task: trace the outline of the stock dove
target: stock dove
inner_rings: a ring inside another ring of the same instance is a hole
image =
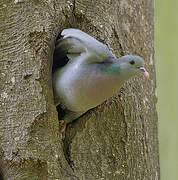
[[[67,64],[57,69],[53,73],[53,86],[54,100],[56,106],[60,104],[66,109],[66,113],[63,119],[65,123],[71,122],[83,114],[90,109],[93,108],[102,103],[110,97],[119,90],[124,83],[130,78],[136,75],[142,74],[149,79],[149,75],[144,66],[144,60],[140,56],[132,55],[126,55],[118,58],[110,51],[106,45],[100,42],[86,33],[78,29],[69,28],[71,29],[64,29],[61,34],[61,38],[57,40],[55,52],[62,57],[63,56],[67,56],[68,60],[69,60]]]

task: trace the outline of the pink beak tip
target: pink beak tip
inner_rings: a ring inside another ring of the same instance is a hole
[[[148,79],[149,79],[149,74],[146,70],[144,73],[143,71],[144,76]]]
[[[142,67],[143,68],[140,68],[141,71],[146,78],[149,79],[149,74],[146,70],[146,69]]]

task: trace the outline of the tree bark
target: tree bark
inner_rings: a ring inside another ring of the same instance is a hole
[[[51,0],[44,1],[40,0],[36,1],[16,0],[1,0],[0,5],[0,31],[1,35],[0,46],[0,78],[1,82],[0,95],[0,166],[2,179],[15,180],[27,179],[31,180],[42,179],[89,179],[148,180],[159,180],[159,169],[156,103],[155,86],[155,69],[153,45],[153,4],[152,0],[137,0],[133,1],[125,0]],[[51,72],[55,38],[61,30],[69,27],[74,27],[83,30],[108,45],[111,50],[118,56],[129,54],[136,54],[141,56],[145,59],[147,68],[151,76],[149,80],[139,77],[134,78],[125,84],[121,91],[101,105],[91,110],[79,119],[68,126],[65,142],[62,141],[59,129],[59,123],[56,109],[53,103],[53,97],[51,83]]]

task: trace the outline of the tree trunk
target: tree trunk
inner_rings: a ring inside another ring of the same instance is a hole
[[[159,172],[158,144],[157,133],[157,122],[155,86],[155,69],[153,56],[153,4],[152,0],[137,0],[133,1],[125,0],[50,0],[44,1],[40,0],[36,1],[16,0],[1,0],[0,5],[0,31],[1,35],[0,46],[0,78],[1,82],[0,99],[0,163],[2,180],[16,180],[27,179],[31,180],[56,179],[71,179],[92,180],[96,179],[141,180],[159,180]],[[147,68],[151,76],[150,80],[146,80],[142,77],[136,77],[126,83],[120,92],[101,105],[90,111],[67,127],[67,134],[64,143],[61,139],[59,128],[59,123],[56,109],[53,103],[53,97],[51,85],[51,77],[52,61],[55,39],[60,31],[68,27],[74,27],[83,30],[109,46],[117,56],[128,54],[136,54],[141,56],[145,59]]]

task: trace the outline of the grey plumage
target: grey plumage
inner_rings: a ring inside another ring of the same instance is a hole
[[[77,118],[90,109],[100,104],[110,97],[116,92],[120,89],[124,82],[133,76],[142,73],[148,77],[148,73],[144,68],[144,61],[141,57],[133,55],[127,55],[120,58],[116,58],[114,54],[109,50],[107,46],[80,30],[76,29],[64,29],[61,34],[62,38],[57,41],[56,50],[59,54],[67,55],[69,61],[66,65],[56,70],[53,74],[53,84],[54,100],[56,105],[61,104],[66,109],[68,113],[64,117],[64,121],[68,123]]]

